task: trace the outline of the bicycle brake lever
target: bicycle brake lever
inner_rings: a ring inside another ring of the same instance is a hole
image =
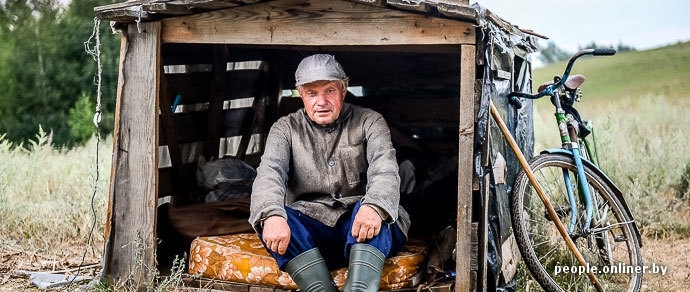
[[[574,98],[574,99],[576,102],[580,102],[582,98],[583,94],[583,93],[581,88],[576,88],[573,94]]]
[[[509,100],[509,102],[514,105],[517,109],[521,109],[523,105],[522,104],[522,103],[514,93],[516,92],[512,92],[508,94]]]

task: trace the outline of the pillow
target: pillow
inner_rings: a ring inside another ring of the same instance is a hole
[[[299,289],[288,274],[279,270],[276,262],[265,249],[255,232],[221,236],[199,237],[192,241],[189,259],[189,273],[194,275],[199,274],[206,278],[242,283],[271,286],[283,289],[294,290]],[[428,252],[426,243],[420,239],[410,239],[405,244],[400,252],[384,262],[380,286],[380,290],[388,290],[404,288],[410,286],[412,278],[423,263]],[[339,289],[343,289],[347,273],[347,267],[331,271],[331,275]]]

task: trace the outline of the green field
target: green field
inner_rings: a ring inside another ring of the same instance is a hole
[[[576,62],[572,74],[583,74],[588,78],[582,88],[588,99],[600,101],[608,101],[628,97],[639,97],[648,95],[672,98],[690,98],[690,83],[687,78],[690,74],[690,41],[674,45],[645,51],[629,51],[610,56],[582,57]],[[554,75],[561,75],[565,67],[565,62],[552,64],[534,70],[533,75],[534,91],[539,84],[552,80]]]

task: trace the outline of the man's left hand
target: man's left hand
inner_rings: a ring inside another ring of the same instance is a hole
[[[366,240],[370,239],[377,235],[380,231],[382,223],[382,219],[376,210],[375,210],[370,206],[366,205],[362,205],[359,209],[355,217],[352,228],[352,235],[356,238],[357,242],[362,242]]]

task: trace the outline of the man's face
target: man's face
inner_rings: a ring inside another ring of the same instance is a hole
[[[311,120],[320,125],[327,125],[336,121],[340,114],[346,93],[340,81],[316,81],[311,83],[305,84],[298,89],[307,114]]]

